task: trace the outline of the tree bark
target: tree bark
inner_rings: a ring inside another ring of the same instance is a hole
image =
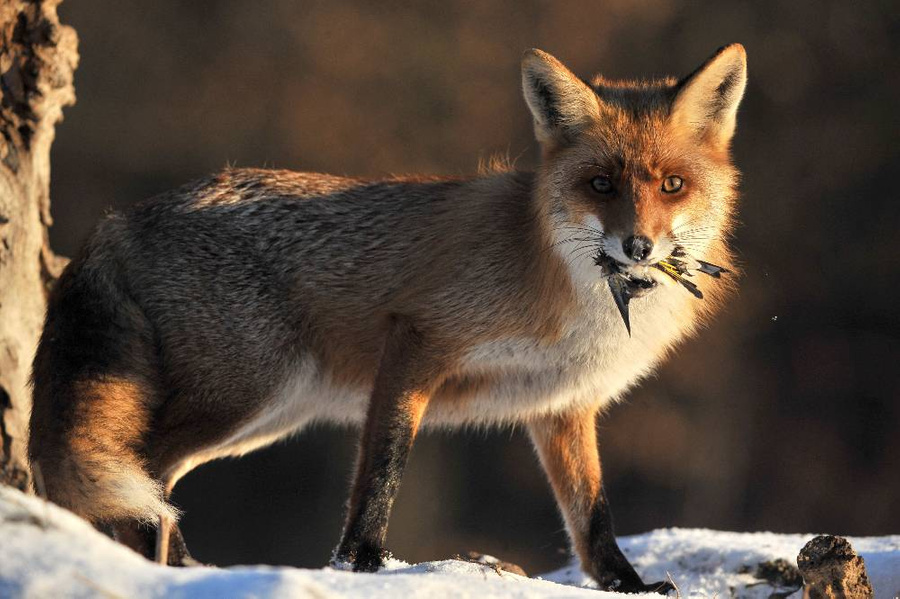
[[[28,490],[31,484],[26,452],[31,396],[28,383],[32,361],[43,322],[47,291],[66,261],[49,250],[48,229],[51,223],[49,207],[50,149],[55,133],[55,126],[62,118],[62,107],[74,103],[73,73],[78,63],[77,37],[73,28],[60,25],[56,11],[59,0],[0,0],[0,161],[0,482]]]

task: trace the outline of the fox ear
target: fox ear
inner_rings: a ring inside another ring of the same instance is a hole
[[[705,141],[717,147],[726,148],[730,142],[736,128],[736,114],[746,86],[747,79],[746,54],[742,44],[732,44],[722,48],[695,71],[679,82],[672,110],[672,118],[676,125],[692,131]]]
[[[524,96],[534,119],[536,138],[543,144],[563,144],[569,142],[598,115],[598,104],[596,94],[583,82],[552,56],[538,49],[532,49],[525,52],[522,61],[522,77]]]

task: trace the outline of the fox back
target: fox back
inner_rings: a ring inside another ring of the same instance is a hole
[[[94,521],[175,519],[176,513],[164,500],[179,477],[203,462],[265,446],[315,420],[357,424],[372,417],[373,391],[386,374],[386,355],[398,321],[432,360],[420,368],[427,402],[416,422],[428,426],[530,422],[573,412],[592,414],[620,396],[720,306],[731,286],[726,279],[701,281],[704,300],[697,300],[653,267],[676,251],[734,270],[726,241],[732,226],[737,175],[728,152],[745,81],[743,48],[731,45],[683,80],[640,81],[580,80],[548,54],[532,50],[523,58],[523,86],[543,156],[535,173],[504,170],[468,178],[412,177],[370,180],[270,170],[231,169],[111,215],[100,224],[54,288],[35,364],[30,455],[42,470],[51,499]],[[625,330],[597,259],[601,255],[653,287],[631,303],[633,330]]]

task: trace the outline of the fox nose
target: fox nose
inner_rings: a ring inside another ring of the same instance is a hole
[[[623,245],[624,253],[630,258],[638,262],[642,261],[648,257],[652,251],[653,247],[652,241],[647,237],[640,235],[633,235],[624,240]]]

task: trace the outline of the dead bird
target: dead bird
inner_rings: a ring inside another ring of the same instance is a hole
[[[631,336],[629,305],[632,298],[638,297],[657,285],[657,281],[640,277],[623,269],[618,262],[600,249],[594,261],[603,271],[614,300],[628,332]],[[666,258],[657,262],[652,266],[683,286],[688,291],[698,299],[703,299],[702,291],[688,278],[699,272],[718,279],[731,271],[723,267],[704,261],[692,258],[681,247],[676,246],[675,250]]]

